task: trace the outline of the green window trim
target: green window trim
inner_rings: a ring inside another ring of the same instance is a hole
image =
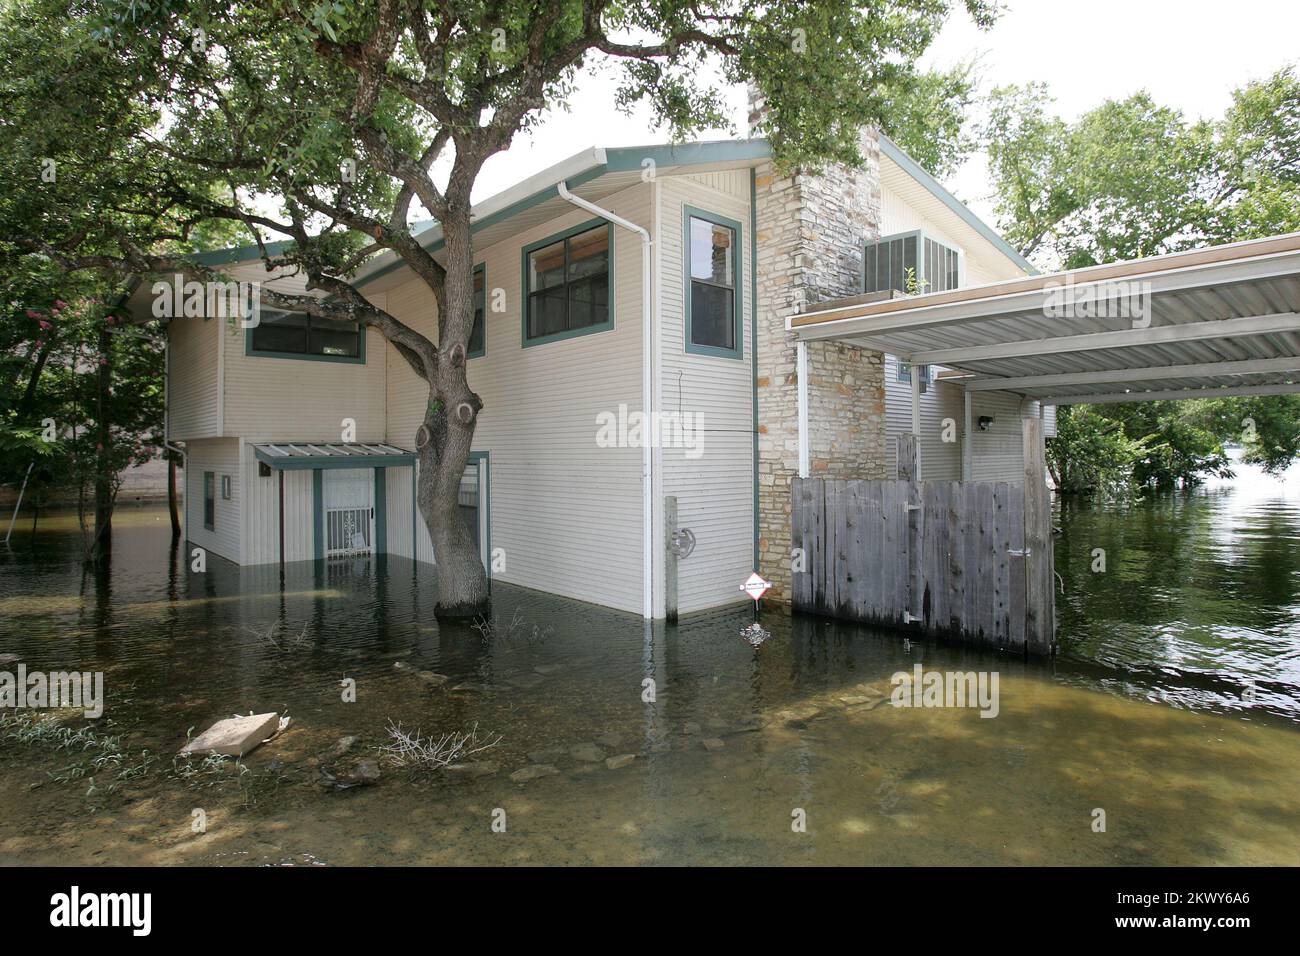
[[[744,359],[744,311],[742,251],[743,231],[739,221],[689,205],[683,204],[683,238],[682,253],[684,284],[684,349],[685,353],[739,360]],[[693,340],[691,250],[691,221],[693,217],[731,230],[735,238],[732,257],[734,273],[733,282],[734,305],[733,310],[733,341],[736,347],[730,348],[695,344]]]
[[[366,361],[368,327],[361,323],[358,332],[358,356],[340,356],[274,351],[255,349],[253,345],[253,328],[245,328],[245,355],[250,357],[267,358],[286,360],[329,362],[344,364],[355,364],[364,365]]]
[[[215,531],[216,489],[215,471],[203,471],[203,524],[205,529],[209,531]]]
[[[521,256],[521,346],[526,348],[614,329],[615,302],[615,236],[612,224],[597,217],[522,247]],[[595,229],[603,225],[607,231],[608,268],[607,273],[607,320],[601,323],[530,338],[528,334],[528,324],[530,308],[529,273],[529,257],[532,252],[562,240]]]
[[[467,352],[467,357],[471,359],[486,356],[486,349],[487,331],[486,327],[488,312],[488,290],[486,278],[486,263],[480,263],[474,267],[473,273],[474,277],[482,276],[482,287],[481,320],[476,316],[475,326],[479,326],[481,321],[482,341],[478,348],[473,348],[473,328],[471,329],[470,346]],[[474,293],[476,300],[481,293]],[[480,307],[476,303],[476,313]]]

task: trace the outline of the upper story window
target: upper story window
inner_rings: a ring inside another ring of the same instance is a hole
[[[686,348],[687,352],[741,358],[742,326],[741,268],[738,253],[741,230],[738,222],[686,206],[685,251],[687,265]]]
[[[524,247],[524,283],[525,289],[524,346],[611,328],[611,226],[600,221],[583,225]]]
[[[248,352],[255,355],[291,357],[360,362],[364,361],[364,332],[356,322],[345,322],[297,313],[262,310],[258,325],[249,330]]]
[[[866,293],[894,290],[908,294],[921,294],[946,291],[959,287],[961,280],[961,257],[958,251],[935,240],[919,230],[886,237],[866,246],[864,262],[864,289]]]
[[[475,268],[473,275],[473,287],[474,321],[468,344],[468,354],[471,358],[485,355],[485,337],[486,295],[485,265],[481,264]]]

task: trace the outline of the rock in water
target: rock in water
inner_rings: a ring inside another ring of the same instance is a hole
[[[583,762],[596,763],[605,759],[605,753],[600,747],[593,743],[583,743],[570,748],[570,756],[574,759]]]
[[[634,762],[636,758],[636,754],[622,754],[607,758],[605,762],[608,769],[619,769],[629,765]]]
[[[702,740],[703,746],[710,751],[714,751],[725,747],[725,742],[718,738],[706,738]]]
[[[21,661],[21,657],[19,655],[8,653],[0,654],[0,667],[6,667],[14,665]]]
[[[533,780],[541,777],[558,774],[559,770],[555,767],[550,765],[532,765],[520,769],[510,774],[509,778],[512,782],[521,783]]]
[[[204,755],[214,752],[221,755],[239,757],[253,750],[279,729],[279,714],[268,713],[226,719],[219,721],[190,742],[179,752],[183,755],[191,754]]]

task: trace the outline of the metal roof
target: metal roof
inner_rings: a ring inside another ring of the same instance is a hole
[[[385,443],[349,443],[283,442],[258,443],[253,446],[257,459],[275,469],[283,470],[401,466],[413,465],[416,453]]]
[[[1300,392],[1300,233],[905,298],[880,301],[846,300],[823,303],[786,321],[799,340],[836,340],[888,352],[912,363],[941,365],[968,373],[961,383],[971,390],[1006,389],[1056,405]]]

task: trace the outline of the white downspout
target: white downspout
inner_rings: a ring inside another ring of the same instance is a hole
[[[798,474],[801,479],[809,477],[810,468],[808,367],[806,345],[805,341],[799,340],[796,344],[796,359],[798,458]]]
[[[571,193],[566,182],[562,181],[557,186],[557,193],[564,200],[595,215],[640,235],[642,243],[643,346],[644,350],[642,406],[650,423],[658,419],[653,381],[653,368],[655,363],[653,317],[651,290],[653,240],[648,230]],[[643,445],[642,481],[643,497],[643,618],[654,619],[653,593],[653,456],[652,441],[646,440]]]

